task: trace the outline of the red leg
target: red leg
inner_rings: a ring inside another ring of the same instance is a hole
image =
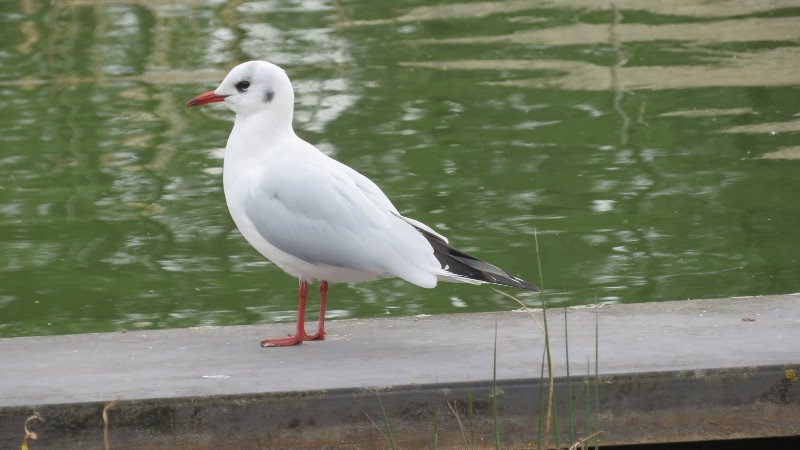
[[[300,344],[303,340],[307,340],[307,336],[305,332],[304,323],[307,299],[307,292],[308,288],[306,280],[300,280],[299,295],[299,303],[296,334],[284,338],[270,339],[266,339],[260,342],[262,347],[288,346]]]
[[[325,318],[326,306],[328,287],[328,282],[323,280],[320,285],[319,292],[320,290],[320,305],[319,322],[318,329],[317,333],[305,337],[305,340],[324,340],[325,338],[324,322]]]

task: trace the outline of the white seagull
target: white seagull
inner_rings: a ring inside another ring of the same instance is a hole
[[[446,238],[421,222],[403,216],[375,183],[355,170],[329,157],[296,135],[293,129],[294,92],[287,74],[279,66],[263,61],[250,61],[234,67],[215,90],[198,95],[188,102],[187,107],[221,102],[236,114],[233,129],[228,139],[224,156],[223,187],[229,212],[242,235],[260,253],[289,274],[299,279],[299,304],[296,333],[284,338],[262,340],[261,346],[288,346],[325,338],[324,323],[328,282],[360,282],[393,275],[423,288],[434,288],[439,281],[500,284],[538,292],[537,287],[494,266],[451,247]],[[320,310],[318,332],[306,335],[304,321],[309,281],[320,280]]]

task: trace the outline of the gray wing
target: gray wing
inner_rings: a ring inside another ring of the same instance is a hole
[[[415,227],[420,228],[432,234],[447,243],[448,239],[425,224],[417,220],[402,216],[384,193],[373,181],[350,167],[325,155],[331,163],[335,164],[351,178],[355,184],[375,205],[390,211],[394,214]]]
[[[272,245],[285,252],[310,263],[350,268],[377,274],[391,274],[421,285],[435,285],[436,273],[441,267],[433,254],[433,249],[421,233],[402,219],[382,192],[375,186],[373,191],[363,191],[348,173],[325,161],[309,161],[281,164],[280,171],[268,169],[261,182],[250,191],[245,203],[245,211],[261,236]]]

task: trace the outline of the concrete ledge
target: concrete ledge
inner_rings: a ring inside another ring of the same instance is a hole
[[[0,349],[0,448],[19,448],[24,419],[36,410],[47,422],[30,426],[41,434],[31,448],[96,448],[102,444],[102,408],[108,401],[121,400],[109,416],[112,448],[232,448],[319,447],[371,448],[388,446],[383,429],[388,421],[396,443],[407,448],[430,447],[436,427],[440,449],[465,446],[453,408],[480,448],[492,446],[492,381],[495,322],[497,327],[498,416],[505,447],[535,446],[540,401],[543,336],[535,321],[525,312],[332,321],[328,340],[291,348],[262,349],[258,339],[286,334],[291,324],[1,339]],[[595,424],[584,424],[584,407],[594,408],[594,389],[584,390],[587,369],[594,373],[595,327],[597,323],[601,443],[613,444],[800,435],[800,383],[792,381],[792,369],[800,376],[800,295],[758,297],[619,305],[567,310],[571,384],[566,377],[564,310],[548,310],[559,423],[565,431],[570,385],[575,429],[591,433]],[[467,404],[476,412],[472,426],[467,424]],[[381,404],[389,419],[384,422]]]

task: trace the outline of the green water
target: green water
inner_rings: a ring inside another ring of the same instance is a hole
[[[410,0],[383,7],[372,1],[92,1],[0,0],[0,336],[9,336],[294,321],[297,282],[267,262],[242,239],[227,213],[221,183],[222,150],[231,127],[231,112],[220,108],[184,108],[187,99],[215,87],[231,66],[248,59],[267,59],[285,67],[295,83],[297,102],[295,125],[299,135],[375,180],[404,213],[440,229],[457,246],[539,284],[533,233],[537,235],[548,302],[554,306],[800,292],[800,6],[796,1],[656,2],[619,1],[615,12],[604,2],[574,0],[441,3]],[[329,318],[505,310],[517,306],[487,286],[445,285],[428,291],[393,279],[358,285],[332,286]]]

